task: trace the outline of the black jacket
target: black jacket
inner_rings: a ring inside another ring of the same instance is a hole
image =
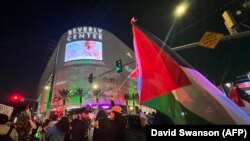
[[[83,121],[79,119],[74,119],[71,123],[72,130],[71,131],[71,140],[74,141],[88,141],[88,125],[89,125],[87,121]]]
[[[104,119],[102,118],[98,120],[98,122],[99,128],[94,128],[93,139],[93,141],[108,141],[108,139],[107,135],[110,128],[110,124],[111,126],[109,119]]]
[[[111,121],[111,123],[110,127],[108,131],[107,137],[108,139],[106,140],[111,141],[123,141],[125,136],[125,124],[126,126],[125,122],[121,122]]]

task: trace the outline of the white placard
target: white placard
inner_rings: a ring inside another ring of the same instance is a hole
[[[1,114],[5,114],[6,115],[10,118],[13,111],[13,107],[2,104],[0,104],[0,112]]]

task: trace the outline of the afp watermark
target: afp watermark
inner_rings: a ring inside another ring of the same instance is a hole
[[[147,133],[147,139],[149,140],[153,140],[155,141],[156,138],[160,138],[179,137],[195,137],[193,138],[205,137],[221,139],[230,139],[234,138],[241,139],[246,139],[250,138],[248,134],[250,131],[250,127],[247,125],[239,125],[241,126],[235,125],[237,126],[229,125],[231,126],[225,125],[176,125],[170,125],[172,126],[167,125],[165,126],[147,126],[146,135]]]

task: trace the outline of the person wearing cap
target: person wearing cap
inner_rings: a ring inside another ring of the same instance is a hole
[[[0,114],[0,139],[2,135],[3,136],[10,134],[9,135],[9,136],[12,140],[17,141],[18,141],[18,134],[15,128],[10,127],[7,125],[8,121],[9,120],[7,115],[3,114]]]
[[[122,117],[122,108],[120,106],[116,105],[115,107],[114,105],[110,111],[110,120],[111,124],[109,129],[108,132],[108,136],[107,136],[109,141],[122,141],[124,138],[125,127],[126,123]]]

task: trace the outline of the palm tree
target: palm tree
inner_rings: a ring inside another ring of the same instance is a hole
[[[99,99],[101,91],[101,89],[93,89],[92,92],[94,97],[95,95],[96,99],[97,105],[99,103]]]
[[[83,90],[82,88],[77,88],[75,93],[78,97],[79,95],[79,101],[80,99],[79,103],[80,101],[80,108],[82,104]]]
[[[133,106],[135,106],[135,101],[139,102],[137,101],[139,101],[139,97],[138,93],[133,93],[131,98],[133,101]]]
[[[64,89],[62,90],[58,90],[58,92],[62,98],[63,100],[63,106],[65,106],[66,102],[66,100],[67,102],[70,95],[70,91],[68,89]]]
[[[124,93],[124,98],[126,102],[126,107],[127,113],[128,115],[128,101],[130,98],[130,97],[129,93]]]
[[[129,93],[125,93],[124,96],[125,102],[126,100],[126,105],[128,105],[128,101],[130,98],[130,97]]]

